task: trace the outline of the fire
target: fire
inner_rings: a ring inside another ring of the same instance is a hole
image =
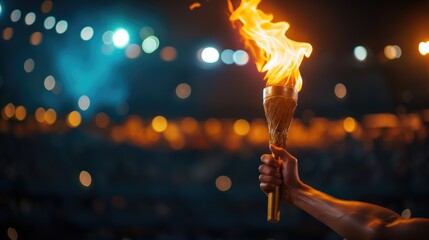
[[[304,56],[309,57],[312,51],[312,46],[308,43],[298,42],[288,39],[285,35],[290,26],[286,21],[273,23],[273,15],[265,13],[259,9],[257,7],[261,0],[242,0],[240,6],[235,10],[230,0],[228,0],[228,6],[231,13],[229,20],[233,23],[237,21],[241,22],[240,34],[243,38],[247,47],[251,52],[254,57],[257,68],[259,72],[266,72],[265,78],[267,86],[287,86],[295,88],[298,92],[302,87],[302,79],[299,71],[299,67],[302,61]]]

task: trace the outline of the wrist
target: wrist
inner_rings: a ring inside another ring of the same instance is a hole
[[[297,201],[301,198],[299,197],[306,194],[310,188],[309,186],[300,181],[296,184],[296,187],[292,189],[291,188],[290,195],[290,204],[294,205],[295,206],[297,205]]]

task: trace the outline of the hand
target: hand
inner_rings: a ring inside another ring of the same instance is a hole
[[[281,198],[281,202],[292,203],[293,201],[292,194],[294,190],[302,188],[304,185],[299,178],[298,172],[297,159],[282,148],[275,146],[271,144],[270,149],[273,154],[266,154],[262,155],[261,160],[263,164],[259,166],[259,172],[261,173],[259,177],[260,187],[266,194],[270,192],[274,191],[276,186],[280,186]],[[278,162],[273,156],[273,155],[280,159]],[[280,171],[276,170],[280,167]]]

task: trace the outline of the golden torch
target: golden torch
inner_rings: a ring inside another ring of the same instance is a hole
[[[238,8],[234,9],[230,0],[228,0],[228,6],[231,13],[230,21],[234,23],[239,21],[240,29],[240,34],[243,38],[246,46],[251,52],[255,60],[256,65],[259,72],[266,72],[265,78],[266,82],[266,86],[263,91],[263,103],[268,125],[270,143],[285,148],[287,143],[288,130],[293,117],[297,102],[298,93],[302,86],[302,79],[299,71],[299,67],[302,61],[304,56],[309,57],[312,51],[312,46],[307,43],[296,42],[291,40],[286,37],[286,32],[290,25],[286,22],[280,22],[272,23],[273,15],[264,13],[257,7],[261,0],[242,0]],[[267,222],[278,222],[280,219],[280,189],[278,186],[275,191],[268,193],[268,203]]]

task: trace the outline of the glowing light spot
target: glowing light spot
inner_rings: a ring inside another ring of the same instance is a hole
[[[114,32],[110,31],[105,31],[107,32],[103,33],[102,38],[103,43],[107,45],[109,45],[113,43],[113,38]]]
[[[36,46],[36,45],[40,45],[41,41],[42,43],[43,37],[43,36],[41,32],[34,32],[30,37],[30,44]]]
[[[420,41],[419,46],[418,48],[421,55],[424,55],[429,54],[429,41],[425,42],[421,42]]]
[[[391,60],[396,59],[401,57],[402,51],[400,47],[396,45],[387,45],[384,49],[384,54],[387,59]]]
[[[120,30],[115,31],[112,37],[112,39],[113,43],[116,47],[121,48],[125,47],[129,42],[129,35],[127,31],[123,29],[118,29]]]
[[[82,185],[83,186],[87,188],[90,187],[90,186],[92,182],[92,178],[89,172],[88,172],[84,170],[82,170],[79,175],[79,180]]]
[[[238,119],[240,120],[235,121],[233,126],[234,132],[238,135],[243,136],[249,133],[250,129],[250,125],[248,121],[243,119]]]
[[[30,58],[28,59],[24,62],[24,70],[28,73],[32,72],[33,71],[35,67],[35,63],[33,59]]]
[[[361,62],[365,61],[367,58],[368,53],[366,48],[362,46],[358,46],[356,47],[355,47],[354,51],[354,55],[357,60]]]
[[[146,27],[141,28],[139,32],[139,35],[142,40],[143,40],[150,36],[154,35],[154,30],[150,27],[146,26]]]
[[[82,40],[86,41],[90,40],[93,36],[94,33],[93,28],[92,28],[88,26],[86,27],[84,27],[81,31],[80,35],[82,39]]]
[[[0,3],[0,16],[2,12],[2,7]]]
[[[7,230],[7,236],[8,236],[10,240],[17,240],[18,238],[18,234],[16,230],[13,227],[9,227]]]
[[[234,63],[233,57],[234,51],[230,49],[225,49],[227,50],[222,51],[220,58],[221,58],[222,62],[229,65]]]
[[[351,117],[348,117],[344,119],[343,124],[344,130],[349,133],[353,132],[354,131],[355,131],[357,123],[356,125],[356,123],[355,119]]]
[[[139,45],[137,44],[130,44],[126,49],[125,51],[126,57],[131,59],[135,59],[139,57],[141,53],[141,49]]]
[[[44,25],[45,29],[49,30],[53,28],[55,26],[56,22],[56,21],[55,17],[51,16],[50,16],[46,18],[44,22]]]
[[[219,54],[218,50],[212,47],[207,47],[206,49],[205,47],[201,53],[201,58],[204,62],[209,63],[213,63],[217,62],[219,58]]]
[[[3,110],[4,114],[4,115],[7,119],[12,118],[15,114],[15,108],[14,104],[10,103],[6,105]]]
[[[171,46],[167,46],[162,49],[160,55],[162,60],[169,62],[175,60],[177,56],[177,52],[175,48]]]
[[[247,64],[247,63],[249,60],[249,56],[246,51],[240,50],[238,50],[234,52],[232,57],[235,64],[242,66],[243,65]]]
[[[44,117],[45,122],[51,125],[54,124],[57,118],[56,111],[53,109],[49,109],[45,112]]]
[[[54,77],[50,75],[46,77],[44,81],[44,86],[46,90],[50,91],[54,89],[55,87],[56,82]]]
[[[157,37],[153,36],[148,36],[142,43],[142,48],[144,52],[149,54],[157,50],[159,46],[159,39]]]
[[[153,119],[151,124],[154,131],[159,132],[164,132],[166,129],[168,125],[168,122],[166,118],[162,116],[157,116],[154,118]]]
[[[68,28],[68,22],[64,20],[59,20],[61,21],[58,21],[55,28],[57,33],[60,34],[62,34],[66,32]]]
[[[189,85],[185,83],[180,83],[176,88],[176,94],[178,98],[183,99],[187,99],[191,94],[191,89],[190,85]]]
[[[231,188],[232,184],[232,182],[230,178],[226,176],[222,175],[223,176],[220,176],[216,179],[215,184],[218,190],[221,191],[227,191]]]
[[[78,105],[81,110],[86,111],[90,106],[90,100],[88,96],[84,95],[80,97],[78,101]]]
[[[410,219],[411,217],[411,211],[410,209],[406,209],[402,211],[401,216],[403,219]]]
[[[4,29],[2,33],[2,36],[4,40],[8,40],[12,39],[13,35],[13,29],[10,27],[8,27]]]
[[[95,118],[95,123],[97,127],[102,128],[106,128],[109,124],[110,120],[108,116],[104,113],[98,113]]]
[[[187,117],[182,120],[182,128],[185,133],[190,134],[195,134],[198,130],[199,126],[197,121],[193,118],[189,117]]]
[[[10,17],[12,22],[16,22],[20,20],[21,18],[21,11],[18,9],[16,9],[12,11]]]
[[[36,20],[36,14],[34,12],[30,12],[26,15],[24,20],[27,25],[32,25]]]
[[[18,106],[17,108],[16,106],[15,114],[15,118],[20,121],[22,121],[26,118],[27,112],[24,106]]]
[[[336,85],[334,89],[334,92],[337,98],[342,99],[346,96],[347,92],[347,90],[344,84],[340,83],[336,84]]]
[[[197,8],[201,7],[201,3],[197,2],[192,3],[189,7],[189,8],[191,11]]]
[[[45,114],[46,112],[44,108],[40,107],[36,109],[35,114],[35,118],[37,122],[42,123],[45,121]]]
[[[52,10],[53,6],[53,2],[49,0],[47,0],[43,2],[41,6],[41,9],[42,13],[46,13],[44,14],[48,13]]]
[[[76,111],[72,111],[72,112],[68,114],[66,123],[69,127],[74,128],[78,127],[81,123],[82,119],[80,113]]]
[[[212,136],[217,136],[221,133],[222,127],[221,123],[218,119],[212,118],[210,119],[208,119],[204,124],[204,128],[208,135]]]

